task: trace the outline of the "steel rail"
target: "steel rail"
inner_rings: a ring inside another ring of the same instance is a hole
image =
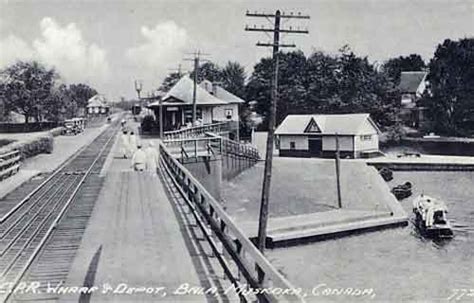
[[[36,219],[42,215],[42,211],[50,205],[54,198],[56,198],[56,194],[60,191],[61,187],[56,190],[52,194],[40,208],[31,218],[28,218],[27,217],[28,221],[13,238],[8,243],[5,247],[3,247],[1,252],[0,253],[0,257],[4,257],[3,256],[15,243],[23,234],[35,221]],[[67,188],[61,194],[60,192],[59,199],[60,199],[66,195],[67,191],[74,185],[74,181],[78,180],[77,179],[77,177],[75,180],[71,182]]]
[[[13,293],[28,269],[34,261],[36,257],[39,253],[55,229],[60,220],[66,211],[88,176],[106,148],[112,139],[116,134],[115,130],[112,135],[105,143],[92,163],[83,176],[65,204],[62,208],[60,212],[50,226],[41,240],[19,273],[11,284],[11,290],[3,294],[3,298],[1,297],[2,302],[6,302]]]
[[[10,210],[10,211],[0,218],[0,224],[2,224],[12,215],[35,194],[42,188],[53,178],[69,164],[83,151],[91,144],[87,144],[81,148],[77,151],[69,158],[58,168],[45,180],[34,189],[25,197]],[[97,138],[107,130],[109,128],[105,128],[96,138]]]
[[[27,214],[32,208],[38,205],[42,198],[46,196],[53,187],[56,186],[58,187],[55,192],[51,195],[55,195],[61,188],[61,186],[66,184],[69,178],[65,178],[61,184],[54,183],[35,200],[35,203],[33,203],[10,225],[4,230],[3,230],[1,235],[0,236],[0,240],[1,240],[16,226],[21,222],[24,217],[23,215]],[[43,209],[44,206],[41,206],[39,210]],[[0,252],[0,256],[2,255]]]
[[[22,256],[24,252],[27,248],[30,243],[32,243],[50,218],[62,201],[60,200],[66,195],[68,190],[73,187],[74,183],[71,183],[69,187],[62,193],[60,197],[42,220],[41,220],[31,236],[30,236],[7,266],[0,275],[0,279],[6,276],[14,266],[17,260]],[[26,226],[29,227],[31,226]]]

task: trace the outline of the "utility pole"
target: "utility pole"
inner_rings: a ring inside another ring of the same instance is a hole
[[[268,216],[268,209],[272,169],[274,137],[276,114],[276,110],[278,98],[278,78],[279,56],[279,51],[280,47],[295,47],[295,44],[280,44],[280,33],[295,34],[307,34],[308,30],[293,29],[290,27],[286,29],[280,27],[281,23],[281,19],[309,19],[309,16],[304,16],[299,13],[296,15],[292,13],[290,14],[281,13],[278,9],[274,14],[258,13],[257,12],[251,13],[247,10],[246,17],[265,18],[270,21],[273,17],[273,28],[264,28],[250,27],[246,26],[245,31],[251,31],[269,33],[273,33],[273,43],[261,43],[259,42],[255,45],[262,47],[272,47],[272,53],[274,65],[271,94],[271,105],[269,115],[269,122],[264,171],[259,220],[258,241],[258,249],[263,253],[265,249],[266,237],[266,232]],[[260,270],[259,280],[262,282],[264,278]]]
[[[199,66],[201,59],[200,57],[204,55],[208,55],[201,53],[199,49],[198,51],[193,53],[194,57],[191,59],[184,59],[187,61],[193,61],[194,63],[194,68],[193,83],[194,81],[193,90],[193,99],[192,118],[192,123],[194,127],[196,121],[197,105],[197,86],[198,80]]]
[[[336,152],[335,157],[336,173],[337,193],[338,203],[338,207],[341,208],[342,208],[341,192],[340,181],[340,153],[339,138],[338,133],[335,134]]]
[[[183,74],[182,67],[182,65],[180,64],[178,64],[178,68],[174,69],[171,68],[167,70],[169,70],[169,71],[177,74],[180,79]]]
[[[159,98],[159,133],[160,139],[164,140],[163,139],[163,103],[162,105],[163,100],[163,96],[159,96],[160,100]]]

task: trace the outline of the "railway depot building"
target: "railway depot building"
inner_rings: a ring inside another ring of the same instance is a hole
[[[109,106],[106,99],[103,95],[97,94],[96,95],[90,98],[86,107],[87,109],[87,114],[90,116],[104,116],[109,114]]]
[[[245,101],[227,91],[221,87],[204,79],[196,88],[196,118],[200,120],[202,125],[220,122],[230,122],[237,130],[239,123],[239,105]],[[158,121],[159,118],[159,107],[163,106],[163,127],[165,131],[170,130],[176,130],[182,128],[192,121],[194,82],[187,76],[183,76],[162,98],[161,103],[157,100],[147,106],[153,110]]]
[[[379,154],[379,138],[380,130],[367,113],[362,114],[319,115],[288,115],[278,127],[275,133],[278,139],[277,148],[281,157],[334,157],[336,150],[336,135],[339,142],[340,157],[345,158],[365,158],[375,156]]]

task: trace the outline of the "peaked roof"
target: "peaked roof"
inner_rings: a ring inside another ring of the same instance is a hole
[[[229,103],[244,103],[245,101],[239,97],[229,92],[220,86],[211,82],[211,81],[205,79],[198,85],[201,87],[218,99],[225,101]]]
[[[427,75],[427,72],[421,71],[404,71],[406,72],[402,72],[401,71],[399,88],[402,93],[416,93],[421,82],[424,81]]]
[[[162,99],[163,104],[193,104],[193,94],[194,82],[186,75],[181,78],[167,93]],[[219,99],[215,97],[209,93],[203,88],[198,85],[196,88],[196,103],[200,105],[219,105],[228,104],[228,102]],[[159,100],[148,105],[150,107],[159,105]]]
[[[103,95],[97,94],[96,95],[92,97],[88,100],[88,104],[87,107],[108,107],[106,98]]]
[[[328,115],[288,115],[276,130],[275,134],[279,135],[282,134],[295,134],[313,133],[310,131],[308,132],[309,128],[313,127],[312,120],[316,123],[322,134],[358,135],[361,134],[379,133],[380,131],[367,113],[363,113],[359,114],[350,114]]]

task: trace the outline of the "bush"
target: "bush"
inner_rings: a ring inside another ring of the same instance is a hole
[[[141,130],[144,132],[149,132],[153,131],[156,127],[156,122],[153,116],[152,115],[148,115],[144,117],[141,123]]]
[[[13,140],[5,139],[0,139],[0,147],[5,146],[13,142]]]
[[[65,127],[57,127],[55,128],[50,130],[49,133],[54,137],[61,135],[64,128]]]
[[[385,134],[385,138],[384,143],[393,144],[397,144],[401,142],[402,138],[406,136],[407,133],[402,124],[395,124],[387,129],[387,131]]]
[[[47,134],[49,135],[45,135],[25,140],[20,141],[16,141],[1,148],[0,149],[0,154],[7,153],[14,150],[19,150],[22,160],[43,153],[52,153],[54,144],[54,140],[52,134]]]

